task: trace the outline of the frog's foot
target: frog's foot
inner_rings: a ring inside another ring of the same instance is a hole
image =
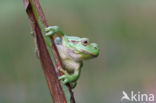
[[[54,28],[50,26],[50,27],[45,28],[46,35],[45,33],[46,36],[51,36],[55,34],[55,29]]]
[[[63,75],[59,77],[59,80],[63,80],[64,85],[65,84],[69,83],[73,81],[73,79],[71,75]]]
[[[70,85],[71,88],[74,89],[76,87],[77,83],[78,82],[71,82]]]
[[[58,67],[58,70],[66,75],[68,75],[67,71],[60,67]]]
[[[62,34],[60,35],[64,36],[64,34],[61,29],[60,27],[56,26],[50,26],[44,29],[46,30],[44,31],[48,32],[44,35],[49,36],[51,36],[55,34],[55,33]]]

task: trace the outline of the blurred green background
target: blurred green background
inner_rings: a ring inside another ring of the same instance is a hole
[[[98,43],[100,48],[100,54],[98,58],[86,61],[85,62],[77,87],[73,90],[77,103],[121,103],[120,99],[122,96],[122,90],[128,92],[132,90],[136,92],[140,91],[143,93],[154,93],[156,96],[156,0],[40,0],[49,25],[57,25],[61,27],[67,35],[74,35],[82,37],[87,37],[91,39],[91,41]],[[0,103],[51,103],[51,99],[44,75],[39,61],[34,51],[34,45],[33,38],[30,33],[30,28],[28,20],[23,4],[22,0],[0,0]]]

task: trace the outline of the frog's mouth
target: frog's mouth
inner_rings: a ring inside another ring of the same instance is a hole
[[[83,52],[85,54],[90,55],[94,57],[97,57],[99,55],[97,54],[93,54],[87,51],[80,49],[80,52]]]

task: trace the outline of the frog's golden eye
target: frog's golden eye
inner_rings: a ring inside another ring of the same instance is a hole
[[[88,40],[81,40],[81,44],[85,46],[89,45],[88,44]]]

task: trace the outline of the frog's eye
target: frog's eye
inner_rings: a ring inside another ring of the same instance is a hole
[[[88,44],[88,40],[81,40],[81,44],[85,46],[89,45]]]

